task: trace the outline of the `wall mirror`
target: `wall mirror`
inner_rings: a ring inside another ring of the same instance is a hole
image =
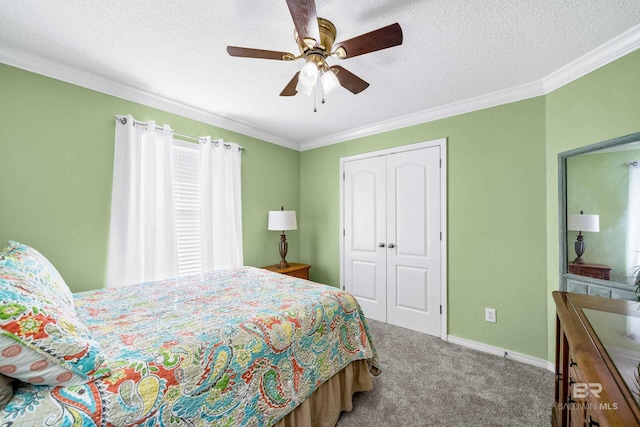
[[[635,283],[640,266],[640,132],[580,148],[559,154],[559,206],[561,274],[561,289],[573,292],[633,300],[637,299]]]

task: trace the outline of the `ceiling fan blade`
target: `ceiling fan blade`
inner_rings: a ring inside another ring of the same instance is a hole
[[[381,50],[402,44],[403,40],[403,35],[401,27],[397,22],[390,25],[336,44],[334,49],[340,58],[351,58],[356,56]],[[345,50],[344,55],[339,52],[340,47]]]
[[[368,83],[344,68],[340,66],[333,66],[329,69],[333,70],[337,70],[336,76],[341,86],[348,90],[354,94],[358,94],[364,90],[370,85]]]
[[[229,55],[236,57],[258,58],[265,59],[282,60],[289,59],[293,59],[294,55],[287,52],[283,52],[267,50],[248,48],[232,46],[227,46],[227,51]]]
[[[294,96],[297,94],[296,87],[298,80],[299,72],[297,72],[291,80],[282,91],[279,96]]]
[[[287,0],[287,4],[297,32],[301,40],[306,39],[312,39],[316,42],[310,46],[317,46],[320,42],[320,36],[317,17],[315,1],[313,0]]]

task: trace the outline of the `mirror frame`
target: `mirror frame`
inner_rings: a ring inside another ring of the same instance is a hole
[[[559,214],[558,222],[559,226],[560,272],[559,270],[560,284],[559,289],[562,291],[567,291],[567,280],[574,280],[603,287],[628,291],[629,287],[625,284],[583,276],[568,273],[568,253],[567,234],[567,158],[600,150],[634,142],[640,142],[640,132],[604,141],[564,152],[558,154]]]

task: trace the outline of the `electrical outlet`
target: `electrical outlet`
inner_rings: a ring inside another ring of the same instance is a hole
[[[485,320],[488,322],[496,323],[496,309],[490,308],[486,308],[485,311]]]

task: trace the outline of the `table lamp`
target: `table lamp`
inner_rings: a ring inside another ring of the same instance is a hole
[[[582,210],[579,214],[569,214],[567,220],[567,229],[571,231],[578,231],[579,233],[574,246],[577,257],[573,262],[577,264],[584,264],[584,260],[582,258],[586,248],[586,244],[582,232],[599,232],[599,215],[584,215]]]
[[[280,211],[269,211],[268,218],[268,230],[277,231],[282,231],[282,232],[279,244],[279,253],[281,257],[281,260],[279,264],[279,268],[286,268],[290,266],[285,259],[288,249],[288,245],[286,238],[285,231],[290,230],[296,230],[297,228],[296,216],[295,211],[285,211],[283,206]]]

